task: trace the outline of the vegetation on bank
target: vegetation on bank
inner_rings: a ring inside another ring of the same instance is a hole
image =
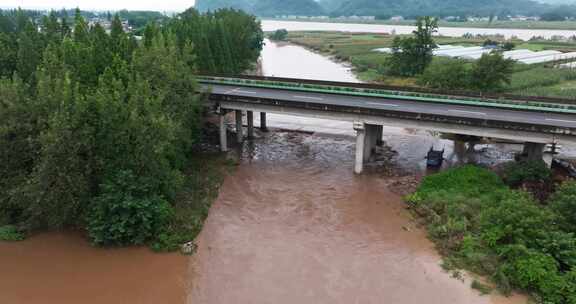
[[[452,169],[424,178],[417,191],[406,198],[410,206],[424,221],[427,226],[430,237],[445,256],[446,267],[453,269],[466,269],[489,278],[505,293],[518,289],[532,294],[539,303],[570,304],[576,303],[576,239],[575,235],[576,183],[572,181],[564,183],[545,201],[536,200],[533,195],[523,190],[523,184],[536,183],[547,184],[551,183],[549,171],[536,163],[521,163],[508,166],[504,171],[504,180],[492,171],[470,165]]]
[[[255,18],[240,11],[224,10],[202,15],[193,10],[187,10],[161,27],[154,24],[147,25],[142,41],[123,31],[119,18],[115,17],[109,35],[99,24],[90,27],[78,11],[73,25],[51,13],[42,24],[37,24],[23,11],[0,16],[0,157],[0,223],[3,239],[19,238],[20,233],[51,229],[83,229],[95,245],[110,246],[152,244],[155,250],[175,249],[181,242],[193,240],[205,216],[215,188],[219,185],[223,160],[205,158],[194,151],[202,139],[203,108],[194,73],[236,73],[252,66],[260,55],[263,35]],[[179,197],[183,192],[195,194],[187,201]]]
[[[352,33],[330,32],[290,32],[286,40],[343,61],[350,62],[359,78],[366,82],[381,83],[386,85],[423,87],[431,84],[425,76],[399,76],[391,75],[387,66],[391,55],[377,52],[373,49],[388,47],[392,47],[397,36],[385,34]],[[511,72],[507,73],[510,82],[502,81],[501,92],[523,95],[571,98],[576,97],[576,71],[571,69],[560,69],[552,67],[547,64],[539,64],[529,65],[514,63]],[[478,62],[440,57],[434,57],[430,64],[429,76],[450,71],[455,75],[468,75]],[[576,51],[576,43],[537,40],[527,42],[513,39],[516,48],[526,48],[536,50],[558,49],[567,52]],[[434,37],[434,43],[439,44],[448,44],[468,46],[483,45],[488,38],[484,37]],[[449,89],[471,89],[466,81],[461,81],[468,79],[449,75],[445,75],[434,79],[440,80],[434,86]]]

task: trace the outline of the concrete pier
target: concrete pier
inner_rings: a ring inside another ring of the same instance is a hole
[[[542,161],[543,159],[544,154],[545,144],[539,143],[535,143],[527,142],[524,144],[523,151],[523,155],[527,161]]]
[[[359,174],[363,173],[364,155],[365,151],[366,131],[364,123],[360,123],[354,122],[354,128],[356,132],[356,145],[355,158],[354,173]]]
[[[247,111],[247,135],[248,139],[253,139],[254,137],[254,122],[253,111]]]
[[[383,138],[383,127],[385,126],[379,125],[378,128],[377,138],[376,145],[379,146],[383,146],[384,143]]]
[[[235,118],[236,128],[237,138],[237,142],[240,143],[243,141],[243,115],[242,110],[235,110]]]
[[[262,132],[266,132],[268,131],[267,127],[266,116],[266,112],[260,112],[260,128]]]
[[[369,161],[379,141],[381,141],[382,135],[382,126],[378,125],[371,124],[367,124],[363,122],[354,122],[354,128],[356,131],[356,144],[355,163],[354,172],[358,174],[362,173],[364,163]]]
[[[221,113],[220,115],[219,113],[219,123],[220,143],[220,148],[222,152],[226,152],[228,151],[227,140],[227,133],[226,118],[225,114]]]

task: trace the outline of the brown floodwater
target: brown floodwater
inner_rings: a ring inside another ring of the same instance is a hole
[[[47,233],[32,237],[26,241],[10,243],[0,242],[0,303],[5,304],[129,304],[181,304],[185,302],[188,283],[187,272],[188,257],[177,254],[156,254],[145,248],[101,249],[92,247],[80,235],[72,233]]]
[[[422,229],[418,228],[405,208],[400,197],[388,189],[389,179],[372,173],[356,177],[352,172],[353,141],[345,137],[312,135],[303,133],[275,132],[245,144],[242,152],[238,152],[242,162],[238,171],[228,177],[198,239],[199,250],[190,263],[190,271],[193,278],[188,300],[190,304],[259,303],[291,304],[296,303],[377,303],[426,304],[525,303],[526,299],[522,297],[481,296],[471,288],[469,279],[459,280],[442,270],[440,257]]]

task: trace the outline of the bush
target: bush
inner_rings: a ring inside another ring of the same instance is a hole
[[[467,89],[470,85],[470,74],[465,62],[461,60],[437,60],[440,58],[436,58],[432,62],[426,69],[423,74],[419,77],[418,81],[423,85],[440,89]]]
[[[285,29],[280,29],[278,30],[277,30],[272,34],[268,37],[272,40],[279,41],[285,41],[288,35],[288,31]]]
[[[0,226],[0,241],[19,241],[24,239],[25,238],[23,234],[17,230],[15,226],[6,225],[8,226]]]
[[[508,185],[513,186],[518,186],[526,182],[546,182],[550,180],[552,172],[548,167],[543,161],[521,161],[517,162],[511,162],[505,165],[502,174],[503,179]]]
[[[550,206],[552,210],[556,212],[561,220],[561,228],[568,232],[576,233],[576,182],[571,181],[565,183],[559,187],[559,189],[555,192],[550,201]]]
[[[553,198],[550,208],[537,203],[528,193],[508,189],[499,177],[489,170],[471,166],[464,166],[426,177],[416,192],[407,198],[416,212],[426,220],[429,235],[443,253],[447,255],[446,260],[452,267],[463,268],[491,277],[502,291],[508,292],[513,288],[523,289],[533,294],[539,303],[574,304],[576,299],[576,239],[570,231],[572,223],[565,221],[575,218],[572,202],[576,201],[576,183],[564,184]],[[527,164],[514,164],[507,174],[514,181],[539,180],[550,177],[537,165],[525,170]],[[566,215],[564,222],[559,220],[562,214]]]
[[[145,184],[141,183],[131,172],[123,171],[102,185],[102,193],[93,200],[93,205],[87,216],[87,229],[92,242],[97,245],[113,246],[124,245],[141,245],[156,238],[164,229],[173,215],[171,206],[162,197],[149,194]]]

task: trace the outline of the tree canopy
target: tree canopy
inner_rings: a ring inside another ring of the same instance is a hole
[[[124,32],[118,15],[111,17],[112,25],[109,34],[99,24],[89,25],[79,9],[75,13],[74,22],[70,25],[68,18],[58,18],[56,11],[42,18],[39,25],[28,12],[19,10],[0,15],[0,136],[0,226],[9,225],[20,230],[72,227],[86,228],[94,243],[101,245],[141,244],[154,241],[158,235],[166,235],[166,226],[172,217],[171,204],[182,180],[182,171],[189,160],[193,146],[199,141],[202,107],[194,75],[198,73],[237,73],[251,67],[258,57],[262,46],[262,31],[254,17],[235,10],[221,10],[206,15],[189,10],[161,26],[148,24],[141,42],[129,33]]]

